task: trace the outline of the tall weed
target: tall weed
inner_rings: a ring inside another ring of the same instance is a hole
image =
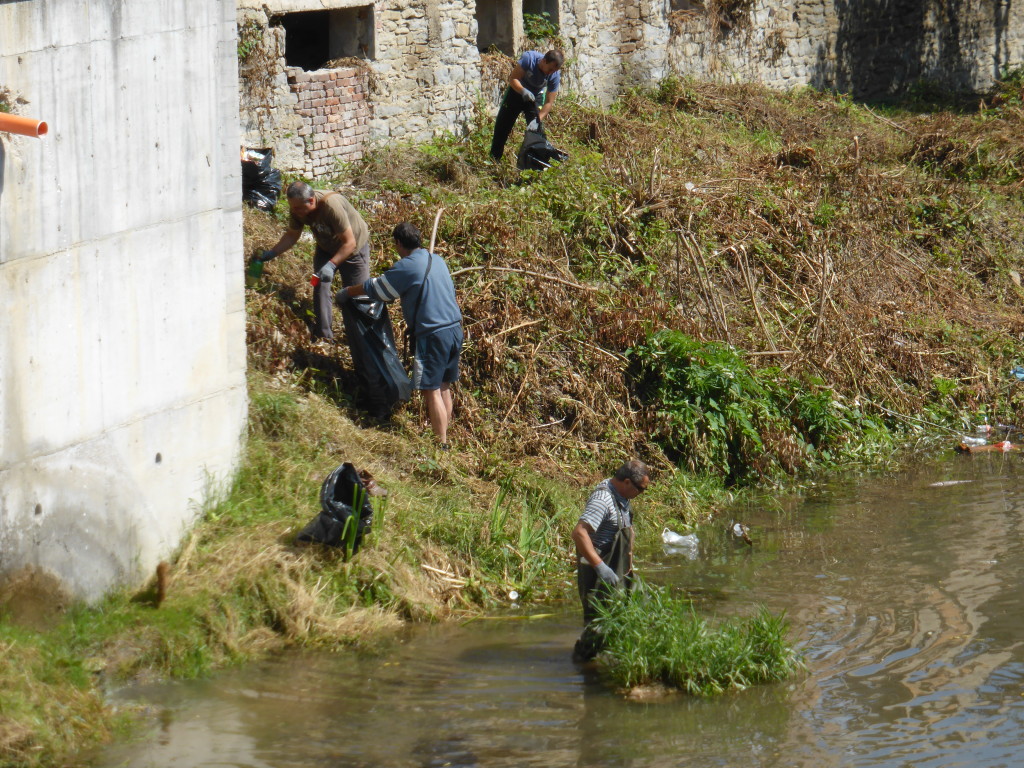
[[[770,479],[781,473],[791,473],[811,463],[837,461],[852,434],[885,428],[880,422],[866,418],[859,408],[846,406],[823,380],[814,377],[803,381],[780,377],[778,369],[753,370],[734,347],[716,342],[701,342],[678,331],[660,331],[630,351],[635,386],[646,407],[651,431],[667,454],[678,464],[694,472],[724,475],[733,483],[747,479]]]
[[[665,588],[645,586],[628,593],[621,593],[599,607],[595,626],[604,638],[605,646],[599,661],[606,674],[617,684],[626,688],[655,683],[672,686],[692,695],[707,696],[783,680],[802,667],[800,656],[786,641],[788,623],[782,615],[773,615],[763,606],[754,617],[727,620],[715,625],[698,616],[689,600],[672,594]]]

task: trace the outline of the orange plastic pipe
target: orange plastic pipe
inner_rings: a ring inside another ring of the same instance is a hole
[[[0,131],[14,133],[34,137],[40,137],[48,133],[48,126],[46,122],[39,120],[9,114],[0,112]]]

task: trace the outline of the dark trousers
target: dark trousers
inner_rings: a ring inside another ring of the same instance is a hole
[[[505,145],[519,115],[524,113],[527,124],[535,119],[539,119],[539,110],[536,103],[522,100],[521,95],[507,87],[496,117],[494,132],[490,154],[496,160],[501,160]]]
[[[333,298],[338,289],[339,278],[342,286],[361,284],[369,279],[369,241],[338,267],[334,280],[329,283],[320,282],[313,290],[314,325],[312,332],[313,338],[334,339],[333,324]],[[314,253],[313,266],[314,273],[318,272],[333,255],[318,247]]]
[[[579,563],[577,573],[578,590],[582,605],[584,629],[574,648],[574,657],[580,661],[586,661],[595,657],[601,650],[604,644],[601,635],[593,628],[592,623],[597,615],[597,609],[600,603],[608,599],[618,587],[610,587],[600,580],[595,569],[586,563]],[[610,555],[602,555],[602,559],[619,575],[622,588],[629,590],[632,586],[632,574],[627,571],[629,559],[628,552],[615,548]]]

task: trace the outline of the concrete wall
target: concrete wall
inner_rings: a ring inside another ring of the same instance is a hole
[[[33,565],[58,576],[76,596],[94,600],[113,584],[137,583],[177,546],[204,499],[231,475],[239,458],[246,412],[235,10],[232,0],[170,0],[160,3],[96,0],[87,3],[0,1],[0,86],[20,98],[15,111],[48,121],[51,133],[40,140],[0,133],[0,512],[0,574]]]

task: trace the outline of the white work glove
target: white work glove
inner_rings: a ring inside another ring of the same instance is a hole
[[[527,128],[528,131],[536,132],[540,130],[540,124],[539,120],[535,119],[528,123]]]
[[[317,274],[321,282],[327,283],[331,282],[338,267],[331,261],[327,261],[321,268]]]
[[[619,581],[619,577],[605,562],[599,562],[595,569],[600,580],[613,587],[618,585]]]
[[[521,93],[524,102],[536,103],[536,97],[534,93],[528,89],[524,87]]]

